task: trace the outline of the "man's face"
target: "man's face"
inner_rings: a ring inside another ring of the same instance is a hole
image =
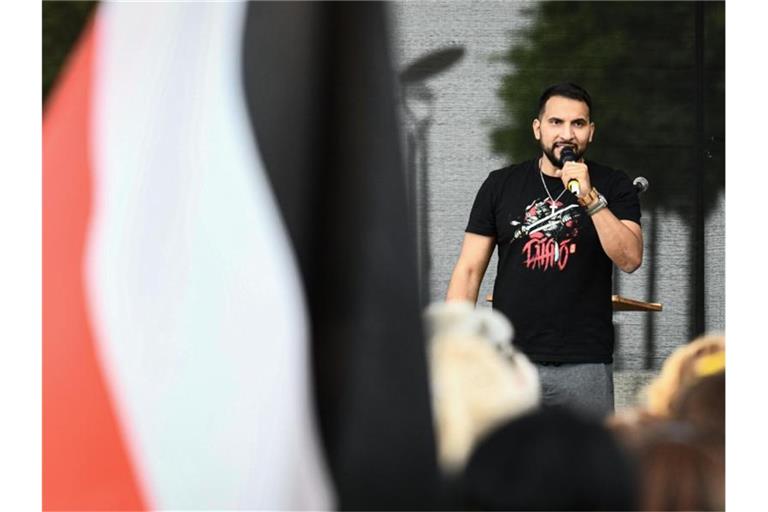
[[[544,153],[555,167],[560,168],[560,161],[562,149],[566,147],[571,147],[575,153],[578,161],[582,157],[592,139],[595,127],[589,118],[589,109],[586,103],[576,100],[559,96],[553,96],[547,100],[544,110],[540,116],[533,121],[533,132],[535,137],[539,142]]]

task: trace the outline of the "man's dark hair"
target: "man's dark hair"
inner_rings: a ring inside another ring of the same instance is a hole
[[[576,84],[568,82],[553,85],[544,90],[539,100],[539,104],[538,117],[543,113],[547,100],[554,96],[560,96],[586,103],[589,109],[590,117],[592,117],[592,101],[588,92],[583,88]]]

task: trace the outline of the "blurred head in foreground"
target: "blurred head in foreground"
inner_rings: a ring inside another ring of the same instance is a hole
[[[726,374],[724,368],[724,357],[723,352],[703,357],[697,365],[699,374],[706,372],[716,372],[699,377],[681,390],[671,405],[670,414],[675,418],[688,422],[702,432],[720,435],[724,440],[725,428],[725,400]]]
[[[723,510],[725,506],[725,455],[723,438],[710,432],[702,432],[689,422],[666,418],[645,416],[642,420],[635,423],[624,422],[612,426],[632,455],[637,469],[639,509],[646,511],[667,510],[671,511],[696,510]]]
[[[660,374],[646,389],[646,407],[649,413],[662,416],[667,416],[671,413],[672,405],[679,397],[681,391],[698,379],[717,370],[704,364],[699,364],[699,360],[712,361],[705,356],[721,354],[722,358],[722,367],[724,368],[725,341],[723,335],[707,335],[696,339],[687,344],[677,348],[664,363]]]
[[[623,412],[609,420],[609,424],[633,455],[638,469],[639,505],[641,510],[723,510],[725,506],[725,356],[723,338],[711,336],[699,339],[679,349],[666,362],[661,374],[648,389],[648,407]]]
[[[460,470],[475,443],[490,430],[503,421],[524,413],[538,406],[540,399],[540,386],[536,369],[524,355],[512,347],[511,340],[513,332],[512,326],[504,316],[490,309],[475,309],[472,304],[461,302],[431,304],[426,313],[427,329],[430,334],[430,361],[432,394],[438,440],[438,447],[441,466],[446,473],[453,474]]]
[[[467,464],[462,483],[464,507],[477,510],[633,510],[635,505],[635,479],[632,465],[623,450],[610,432],[600,423],[564,408],[553,407],[538,410],[504,424],[480,442]]]

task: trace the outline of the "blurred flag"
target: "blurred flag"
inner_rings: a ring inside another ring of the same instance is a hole
[[[317,402],[322,438],[342,509],[411,509],[432,506],[437,467],[427,376],[426,349],[421,327],[414,223],[407,217],[406,180],[396,117],[395,75],[388,52],[385,5],[373,2],[252,2],[248,7],[243,59],[246,98],[262,156],[297,256],[310,312]]]
[[[43,136],[43,501],[44,509],[243,509],[414,508],[431,506],[436,472],[424,350],[419,318],[414,245],[405,212],[405,184],[399,152],[383,7],[377,4],[103,3],[45,108]]]

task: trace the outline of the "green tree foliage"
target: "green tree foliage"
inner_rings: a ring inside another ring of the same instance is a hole
[[[42,35],[43,67],[42,71],[43,79],[43,102],[46,99],[56,79],[96,4],[92,1],[44,1],[42,7]]]
[[[631,176],[645,175],[651,182],[655,192],[644,197],[644,204],[656,202],[682,213],[690,213],[691,187],[695,179],[705,179],[705,208],[711,208],[717,193],[724,185],[724,31],[725,11],[723,2],[703,2],[698,8],[703,10],[703,30],[699,32],[699,46],[704,48],[703,66],[697,66],[696,2],[598,2],[542,2],[526,11],[530,24],[502,57],[512,70],[502,78],[499,94],[506,108],[506,122],[491,132],[493,150],[515,162],[529,158],[538,151],[530,129],[541,91],[548,85],[569,80],[584,86],[593,97],[592,117],[597,127],[594,142],[589,151],[590,158],[623,169]],[[701,108],[697,108],[697,86],[703,92]],[[703,134],[697,127],[697,119],[703,120]]]

